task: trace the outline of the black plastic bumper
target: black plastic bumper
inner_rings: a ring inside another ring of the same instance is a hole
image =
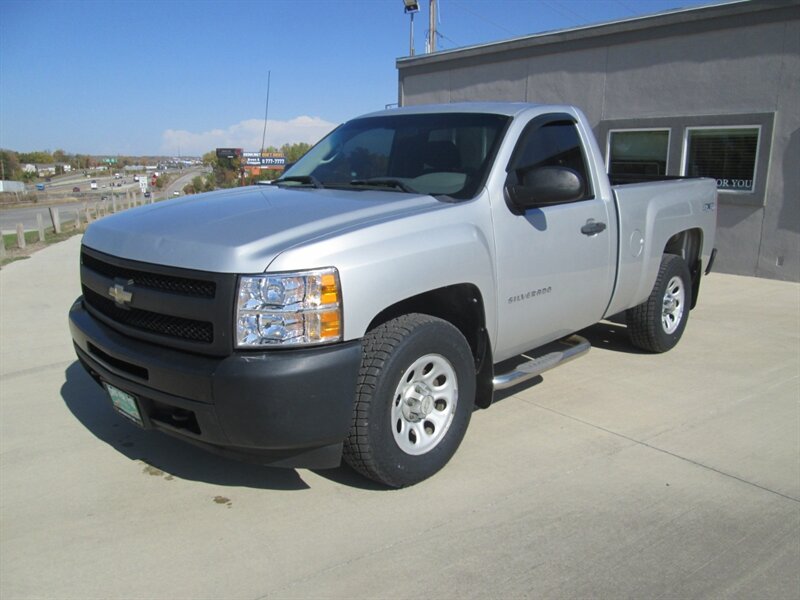
[[[196,355],[139,341],[121,335],[93,318],[78,299],[70,310],[70,328],[77,355],[84,367],[100,383],[109,384],[135,397],[145,428],[154,428],[219,453],[275,466],[324,468],[337,466],[340,462],[342,443],[350,428],[361,352],[358,341],[311,349],[235,353],[221,358]]]

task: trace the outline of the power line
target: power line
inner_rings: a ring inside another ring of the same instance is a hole
[[[451,0],[451,4],[456,7],[472,15],[480,20],[501,30],[514,36],[520,35],[519,34],[510,30],[503,26],[468,8],[455,0]]]
[[[580,15],[565,6],[560,6],[550,2],[546,0],[541,0],[542,4],[543,4],[552,10],[558,13],[573,23],[573,24],[580,25],[586,22],[586,19]],[[573,17],[577,17],[579,20],[576,21]]]
[[[639,14],[633,9],[629,6],[620,0],[615,0],[617,4],[635,16]]]

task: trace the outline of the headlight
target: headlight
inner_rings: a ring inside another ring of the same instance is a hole
[[[290,273],[241,276],[239,280],[236,321],[236,345],[240,348],[266,346],[298,346],[340,341],[342,334],[341,295],[338,273],[334,267],[318,270]]]

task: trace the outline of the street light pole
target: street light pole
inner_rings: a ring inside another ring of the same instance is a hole
[[[417,0],[404,0],[404,11],[410,15],[410,56],[415,56],[414,39],[414,14],[419,11],[419,5]]]

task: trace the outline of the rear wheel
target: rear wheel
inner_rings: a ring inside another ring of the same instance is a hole
[[[409,314],[394,319],[367,333],[362,343],[362,362],[351,430],[344,447],[344,458],[353,468],[369,478],[392,487],[412,485],[429,477],[442,468],[454,454],[465,434],[474,405],[475,389],[474,361],[469,346],[460,331],[444,320],[421,314]]]
[[[684,260],[678,255],[664,254],[662,260],[656,282],[648,299],[641,304],[626,311],[626,320],[631,341],[635,346],[651,352],[662,353],[671,349],[679,342],[687,323],[691,302],[692,287],[690,273]]]

